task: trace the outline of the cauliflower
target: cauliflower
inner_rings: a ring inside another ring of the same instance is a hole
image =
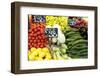
[[[65,37],[61,30],[60,31],[60,26],[57,24],[56,24],[52,27],[54,28],[58,28],[58,38],[57,38],[60,44],[61,43],[65,43]]]

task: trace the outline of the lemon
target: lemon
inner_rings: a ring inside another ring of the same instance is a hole
[[[30,53],[32,52],[28,51],[28,55],[32,54]]]
[[[32,54],[33,56],[37,56],[39,53],[37,51],[33,51]]]
[[[36,51],[39,53],[40,51],[41,53],[41,48],[38,48]]]
[[[47,54],[46,52],[46,56],[50,56],[52,55],[48,52]]]
[[[37,56],[36,55],[34,59],[37,60],[38,60],[39,57]]]
[[[51,58],[46,57],[45,60],[51,60]]]
[[[38,56],[38,60],[43,60],[43,58],[39,57]]]
[[[45,56],[45,52],[40,52],[39,55],[39,57],[44,57]]]
[[[52,58],[50,53],[47,53],[46,56],[46,58],[51,59]]]
[[[31,53],[28,57],[29,60],[34,60],[34,57]]]
[[[51,59],[45,58],[45,60],[49,60]]]
[[[31,50],[31,52],[37,51],[35,50],[37,49],[33,47],[29,50]]]
[[[51,59],[51,56],[46,56],[46,58]]]
[[[49,52],[49,49],[47,48],[43,48],[42,51],[46,53],[47,52]]]

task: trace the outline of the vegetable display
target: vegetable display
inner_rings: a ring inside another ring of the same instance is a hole
[[[48,48],[36,48],[32,47],[28,52],[28,59],[31,60],[51,60],[52,58],[51,54],[50,53]]]
[[[66,54],[68,50],[67,46],[65,45],[67,44],[62,44],[58,47],[53,47],[53,58],[56,60],[63,60],[71,58],[70,57],[69,58],[67,54]]]
[[[45,27],[45,24],[41,23],[35,23],[31,25],[28,33],[28,45],[29,49],[32,47],[38,48],[42,48],[46,46],[48,43],[48,39],[45,35],[44,31]]]
[[[52,26],[56,24],[60,25],[61,29],[62,30],[70,28],[69,27],[67,21],[68,17],[60,16],[46,16],[46,25]]]
[[[88,23],[86,19],[88,18],[75,17],[69,17],[68,20],[68,24],[72,27],[78,28],[83,26],[87,27]]]
[[[84,17],[80,17],[66,16],[57,16],[41,15],[28,15],[28,59],[29,61],[46,60],[66,60],[73,59],[88,58],[88,18]]]
[[[81,36],[78,30],[74,29],[71,29],[65,32],[66,39],[66,43],[69,49],[67,52],[69,57],[70,56],[72,58],[87,58],[88,54],[88,41],[86,40],[82,37]]]

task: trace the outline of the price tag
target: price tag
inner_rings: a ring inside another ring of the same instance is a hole
[[[37,15],[33,15],[32,17],[32,21],[35,22],[45,22],[45,16]]]
[[[58,37],[58,28],[46,28],[45,31],[46,36],[51,38],[54,37]]]

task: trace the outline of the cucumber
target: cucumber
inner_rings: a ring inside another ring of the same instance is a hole
[[[84,39],[81,37],[74,37],[76,38],[71,39],[73,38],[68,39],[70,38],[66,39],[67,42],[75,42],[77,40]]]
[[[74,49],[76,50],[70,50],[67,52],[71,53],[74,53],[81,54],[88,51],[87,50],[86,48],[84,49],[78,50]]]
[[[87,53],[88,51],[88,49],[84,49],[80,51],[79,54]]]
[[[81,57],[79,58],[87,58],[89,56],[87,54],[83,54],[81,55],[82,54],[78,55]]]
[[[87,44],[76,44],[78,45],[68,46],[68,47],[70,50],[73,46],[73,48],[77,47],[88,46]]]
[[[76,42],[72,42],[68,43],[68,46],[71,46],[79,44],[87,43],[89,41],[81,39],[79,40],[74,41]]]
[[[82,50],[70,50],[70,51],[68,51],[68,53],[70,55],[70,57],[74,58],[73,57],[76,58],[76,56],[81,58],[82,56],[87,56],[88,52],[87,49],[82,49]],[[75,56],[75,57],[74,57]]]
[[[73,47],[69,50],[74,50],[75,49],[76,50],[80,50],[86,48],[87,50],[88,46],[83,46],[81,47]]]
[[[73,31],[65,34],[68,36],[71,35],[77,33]]]
[[[85,56],[80,56],[80,58],[88,58],[88,55],[83,55]]]
[[[64,32],[65,34],[71,32],[77,32],[79,31],[75,29],[72,29],[68,30]]]
[[[68,54],[68,56],[74,59],[79,58],[80,58],[80,56],[76,54]]]
[[[74,37],[73,38],[75,37],[77,36],[81,36],[79,34],[75,33],[74,34],[68,35],[65,36],[66,38]],[[75,36],[73,37],[73,35]]]
[[[87,58],[87,54],[83,55],[79,54],[81,55],[75,54],[71,54],[67,55],[74,59],[77,58]]]
[[[65,52],[67,53],[69,57],[74,58],[87,58],[88,54],[88,40],[85,40],[80,34],[78,30],[72,29],[70,30],[65,32],[66,42],[65,42],[68,47],[68,51]]]

